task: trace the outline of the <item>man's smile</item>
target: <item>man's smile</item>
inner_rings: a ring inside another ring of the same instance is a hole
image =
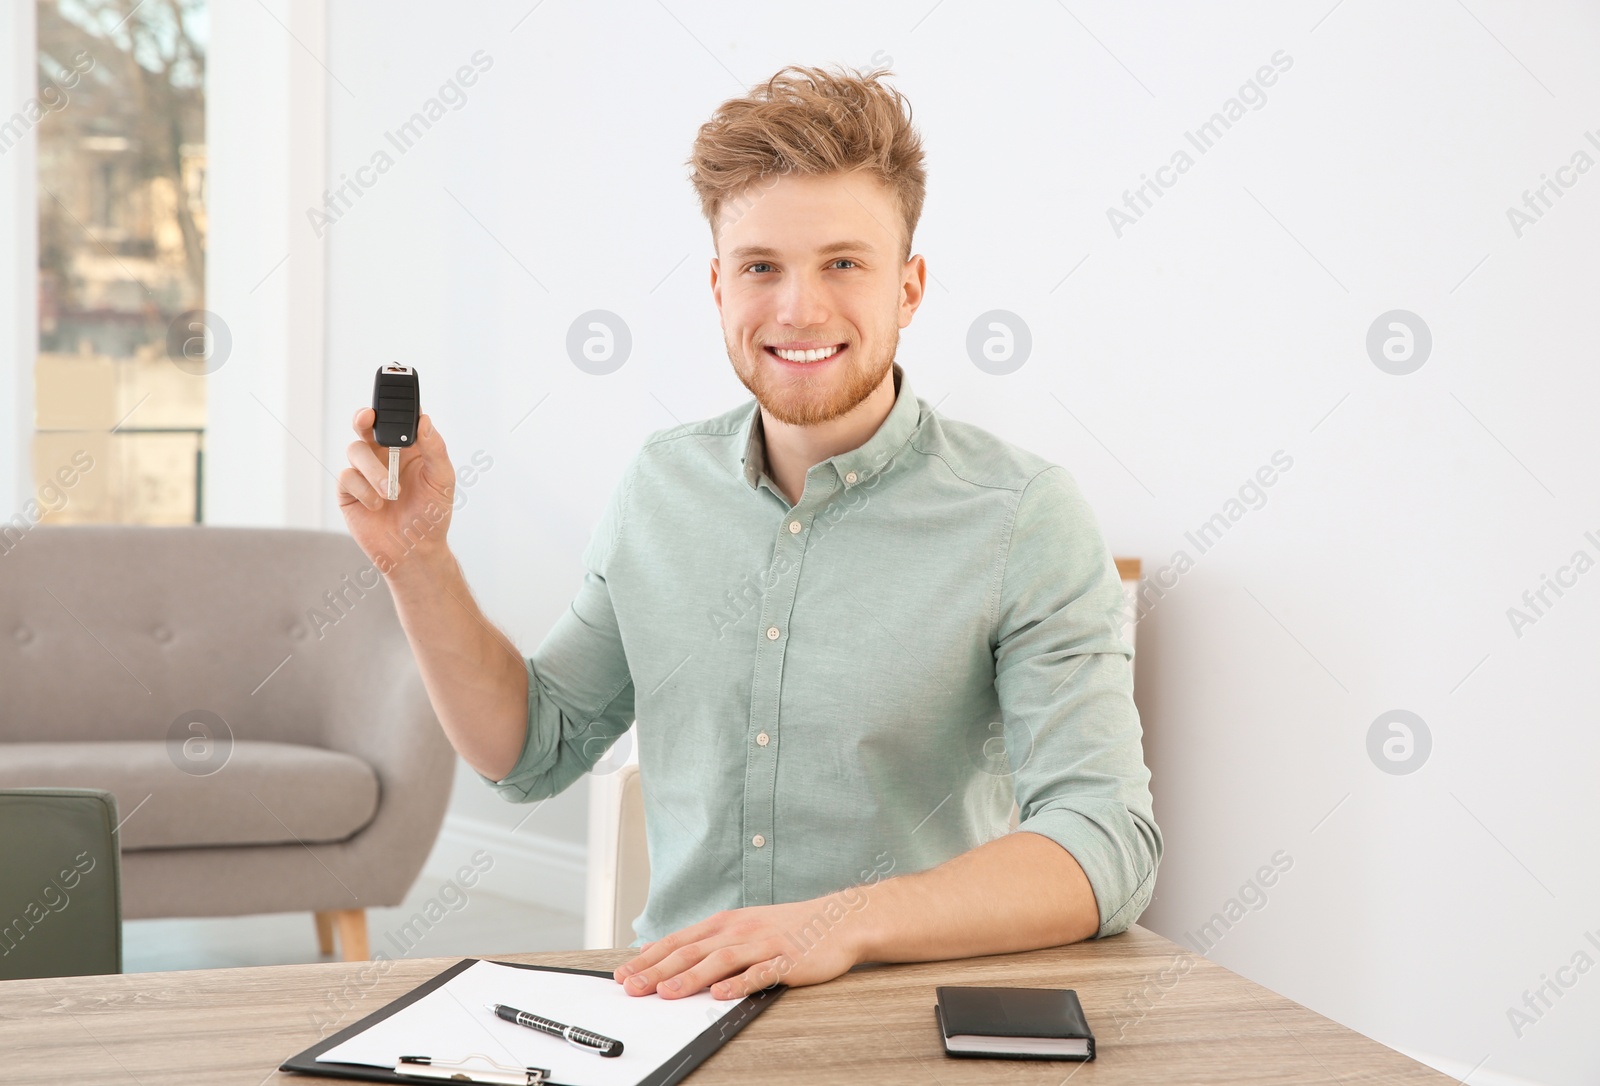
[[[812,346],[808,344],[808,349],[794,349],[769,345],[762,347],[765,354],[785,368],[796,370],[814,370],[820,366],[831,363],[842,357],[848,349],[848,344],[837,344]]]

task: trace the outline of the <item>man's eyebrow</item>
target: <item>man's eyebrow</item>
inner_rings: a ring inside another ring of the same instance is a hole
[[[862,240],[842,240],[831,243],[816,250],[817,255],[826,255],[845,251],[866,252],[871,253],[876,251],[872,245]],[[742,246],[731,251],[729,255],[736,259],[757,258],[774,258],[781,255],[778,250],[764,246]]]

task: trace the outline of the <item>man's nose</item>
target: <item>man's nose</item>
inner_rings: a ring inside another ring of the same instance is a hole
[[[776,317],[780,323],[799,328],[810,327],[826,323],[830,315],[824,287],[815,277],[804,275],[790,275],[781,287]]]

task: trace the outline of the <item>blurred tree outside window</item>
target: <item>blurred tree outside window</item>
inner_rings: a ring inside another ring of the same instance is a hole
[[[207,29],[205,0],[37,0],[38,54],[39,349],[36,361],[33,471],[47,523],[198,523],[204,450],[206,341],[186,336],[187,315],[204,309],[206,167],[204,82]]]

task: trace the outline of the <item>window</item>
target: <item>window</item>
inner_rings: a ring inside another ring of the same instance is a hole
[[[204,0],[37,0],[38,80],[39,336],[35,373],[34,477],[41,494],[59,495],[44,518],[48,522],[198,523],[201,517],[208,340],[188,334],[190,314],[204,309],[206,160],[204,83],[207,24]]]

